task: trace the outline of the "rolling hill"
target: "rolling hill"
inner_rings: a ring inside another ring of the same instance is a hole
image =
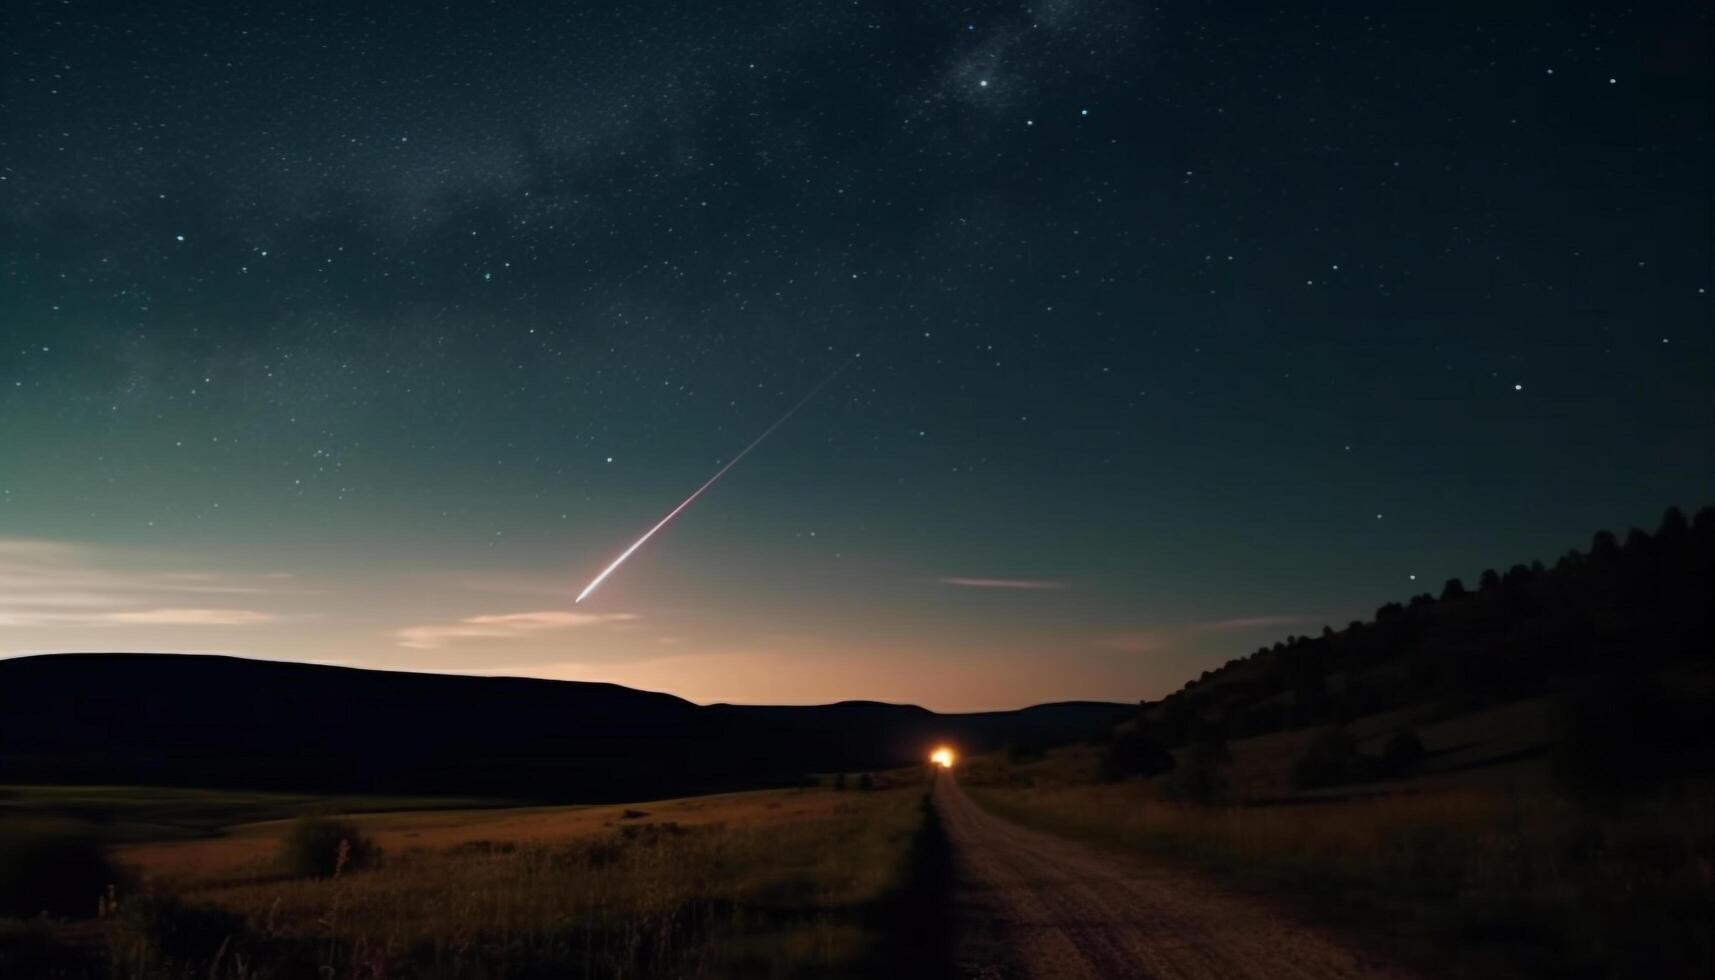
[[[0,661],[0,783],[173,785],[368,793],[450,793],[565,802],[617,801],[793,783],[809,772],[884,768],[922,761],[933,741],[947,740],[975,753],[1015,740],[1062,741],[1081,737],[1134,714],[1135,705],[1082,702],[1042,705],[1011,712],[939,714],[914,706],[859,701],[808,707],[697,705],[676,697],[608,684],[392,672],[212,656],[107,653],[35,655]]]

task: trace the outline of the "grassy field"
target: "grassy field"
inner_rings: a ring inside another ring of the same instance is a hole
[[[125,844],[110,853],[134,878],[114,911],[97,920],[48,926],[16,922],[0,927],[0,968],[57,963],[64,976],[253,978],[310,976],[365,977],[819,977],[911,973],[911,919],[920,919],[924,785],[898,779],[870,792],[810,788],[682,799],[630,805],[370,813],[341,818],[381,850],[377,866],[326,877],[293,876],[277,858],[292,821],[277,820],[228,826],[216,837]]]
[[[430,810],[502,805],[504,801],[457,798],[362,796],[325,796],[233,790],[113,786],[34,786],[0,785],[0,824],[10,820],[51,821],[83,826],[110,843],[212,837],[237,824],[327,813],[358,813],[393,810]]]
[[[1715,975],[1715,786],[1687,786],[1670,796],[1597,811],[1577,806],[1551,793],[1540,776],[1540,760],[1514,760],[1513,742],[1526,743],[1536,709],[1527,705],[1509,715],[1443,720],[1424,740],[1475,758],[1487,732],[1498,742],[1487,750],[1496,767],[1433,767],[1416,779],[1340,789],[1339,794],[1291,793],[1281,768],[1290,764],[1292,741],[1306,742],[1312,733],[1285,733],[1231,744],[1233,784],[1273,803],[1207,807],[1163,801],[1158,780],[1105,783],[1095,778],[1098,754],[1090,747],[1067,749],[1021,766],[990,757],[972,761],[962,780],[981,805],[1018,822],[1110,849],[1217,870],[1235,884],[1280,897],[1317,918],[1369,935],[1379,947],[1403,950],[1441,975],[1594,977]]]

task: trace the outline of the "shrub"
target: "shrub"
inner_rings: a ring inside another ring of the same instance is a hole
[[[1229,784],[1223,765],[1228,759],[1224,744],[1209,742],[1195,742],[1187,750],[1183,758],[1171,772],[1163,788],[1163,795],[1169,799],[1205,805],[1220,803],[1226,800],[1229,790]]]
[[[0,827],[0,917],[29,918],[45,912],[53,916],[88,917],[96,915],[99,902],[111,887],[121,883],[121,872],[110,862],[102,845],[94,835],[70,825],[42,822],[19,822]]]
[[[847,789],[847,775],[843,771],[835,775],[833,779],[832,788],[836,791],[843,791]]]
[[[139,895],[123,903],[119,913],[120,943],[130,945],[129,953],[138,961],[153,965],[170,963],[185,967],[206,963],[226,953],[236,953],[246,940],[245,923],[239,916],[217,906],[187,903],[170,894]]]
[[[875,781],[871,774],[865,773],[860,775],[857,781],[857,788],[862,791],[868,791],[876,789]]]
[[[1320,735],[1312,741],[1291,768],[1291,780],[1297,788],[1304,789],[1336,785],[1360,780],[1372,775],[1373,760],[1358,752],[1355,739],[1342,728],[1336,727]]]
[[[1412,770],[1421,762],[1426,750],[1415,730],[1406,729],[1395,733],[1389,738],[1383,747],[1382,762],[1383,770],[1390,775],[1398,775]]]
[[[1177,765],[1172,755],[1158,744],[1145,732],[1134,729],[1115,736],[1102,756],[1102,775],[1109,780],[1118,780],[1133,776],[1148,777],[1171,771]]]
[[[373,841],[359,832],[356,826],[348,822],[322,818],[302,818],[294,822],[281,842],[279,853],[281,865],[290,873],[302,876],[327,877],[373,865],[381,854]]]
[[[16,920],[0,920],[0,977],[98,977],[107,975],[106,964],[97,962],[94,950],[70,948],[56,941],[51,925],[38,919],[26,921]]]

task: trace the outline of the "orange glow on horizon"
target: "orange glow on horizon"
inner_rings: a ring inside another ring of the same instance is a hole
[[[934,750],[930,756],[930,760],[933,764],[945,769],[950,769],[953,765],[955,757],[953,752],[950,748],[943,746]]]

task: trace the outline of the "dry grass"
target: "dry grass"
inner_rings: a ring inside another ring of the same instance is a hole
[[[789,823],[821,824],[865,800],[816,788],[727,794],[621,805],[520,807],[499,809],[412,811],[348,815],[344,818],[391,855],[449,851],[480,841],[549,844],[588,839],[623,826],[670,822],[689,828],[712,824],[761,827]],[[292,823],[277,820],[236,825],[219,838],[189,841],[163,841],[124,846],[116,850],[117,859],[146,876],[179,889],[200,889],[273,874],[273,858]],[[643,818],[626,818],[627,811],[642,811]]]
[[[989,768],[990,785],[972,787],[973,797],[1010,819],[1114,849],[1188,861],[1229,873],[1236,880],[1301,902],[1326,918],[1359,927],[1439,963],[1534,975],[1591,976],[1703,976],[1715,967],[1715,786],[1609,813],[1593,813],[1544,793],[1462,788],[1279,806],[1204,808],[1163,803],[1147,783],[1095,784],[1038,780],[1025,787]]]
[[[505,801],[459,798],[342,795],[334,796],[273,792],[165,787],[4,785],[0,787],[0,824],[16,820],[51,821],[81,826],[110,843],[206,838],[237,824],[333,812],[344,813],[500,806]]]
[[[904,874],[921,820],[920,785],[865,793],[799,789],[633,804],[640,818],[617,806],[373,814],[349,817],[383,852],[379,867],[330,878],[289,878],[275,859],[287,822],[243,825],[224,838],[131,845],[115,852],[143,881],[142,892],[173,896],[176,901],[138,899],[129,918],[124,903],[108,927],[116,977],[407,977],[872,976],[887,939],[879,911]]]

